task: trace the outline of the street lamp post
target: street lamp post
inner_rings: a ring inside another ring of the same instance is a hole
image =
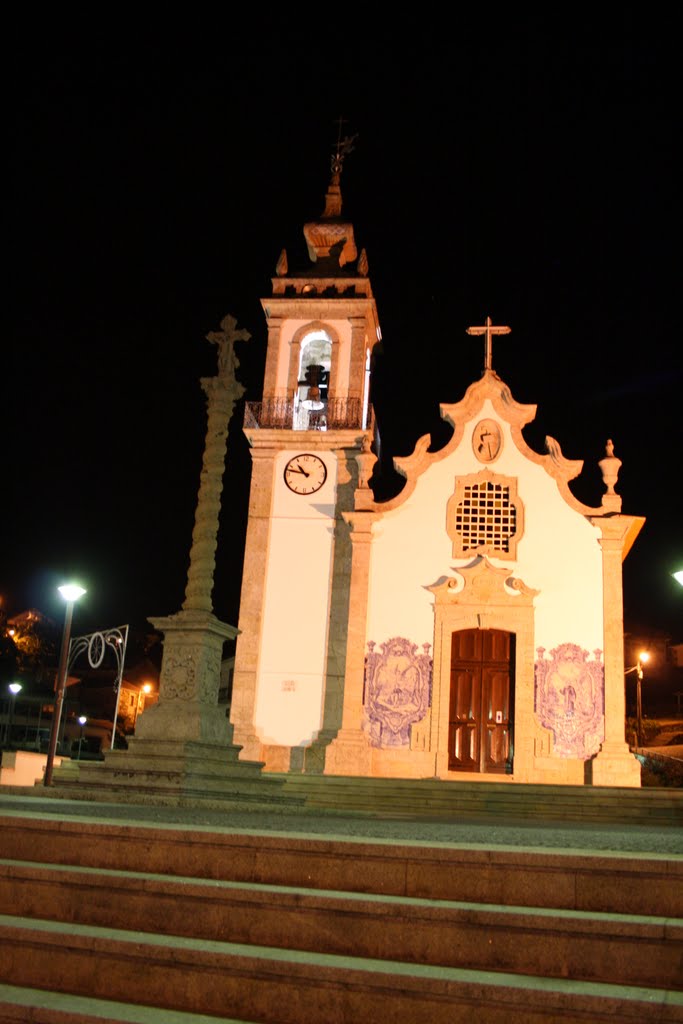
[[[64,585],[58,588],[60,593],[66,602],[65,618],[55,696],[55,704],[51,728],[47,759],[45,770],[44,781],[45,786],[51,785],[52,781],[54,759],[56,750],[68,669],[68,658],[72,617],[74,603],[86,593],[85,589],[74,583]]]
[[[22,689],[22,684],[17,682],[9,683],[9,689],[11,693],[10,703],[8,717],[7,731],[5,743],[5,747],[11,748],[11,741],[13,722],[16,697]]]
[[[650,658],[650,654],[646,650],[639,653],[637,665],[626,670],[625,675],[635,671],[637,680],[636,699],[637,737],[637,743],[638,747],[642,746],[642,696],[641,685],[643,677],[643,670],[642,666],[648,662]]]
[[[85,715],[81,715],[78,719],[80,726],[80,730],[77,759],[80,760],[81,756],[81,752],[83,739],[83,728],[87,721],[87,717]]]

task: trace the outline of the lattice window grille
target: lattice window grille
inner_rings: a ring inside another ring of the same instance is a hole
[[[457,504],[455,518],[455,529],[460,536],[462,551],[470,551],[484,547],[491,551],[510,552],[510,540],[517,530],[517,509],[511,501],[509,485],[492,482],[466,484],[464,488],[463,499]]]

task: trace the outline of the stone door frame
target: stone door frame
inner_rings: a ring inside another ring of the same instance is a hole
[[[457,575],[444,579],[430,589],[434,595],[434,611],[435,617],[433,683],[430,747],[435,753],[435,773],[437,777],[453,780],[473,779],[480,782],[492,778],[486,775],[448,770],[448,746],[452,633],[467,629],[496,629],[515,634],[515,660],[511,670],[514,677],[515,697],[513,734],[514,742],[514,755],[512,775],[495,775],[496,781],[532,781],[534,756],[540,731],[534,715],[534,598],[539,593],[512,576],[510,568],[497,568],[483,557],[455,571]]]

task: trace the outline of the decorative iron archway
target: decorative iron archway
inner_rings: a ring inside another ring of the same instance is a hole
[[[87,653],[88,662],[91,668],[97,669],[102,666],[108,649],[113,653],[116,664],[116,679],[114,685],[114,690],[116,697],[111,738],[110,749],[114,750],[114,745],[121,687],[129,627],[125,625],[91,633],[80,637],[72,638],[70,642],[67,663],[67,675],[77,660],[82,654]]]

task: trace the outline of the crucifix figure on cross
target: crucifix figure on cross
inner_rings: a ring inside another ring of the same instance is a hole
[[[485,335],[485,371],[492,370],[492,335],[498,335],[507,334],[511,332],[510,326],[493,326],[490,317],[487,316],[484,326],[480,327],[473,326],[468,328],[466,332],[470,335]]]
[[[237,328],[237,319],[229,314],[220,323],[221,330],[209,332],[206,337],[211,343],[216,345],[218,349],[218,376],[226,380],[235,380],[235,371],[240,365],[234,351],[235,341],[249,340],[251,336],[247,330]]]

